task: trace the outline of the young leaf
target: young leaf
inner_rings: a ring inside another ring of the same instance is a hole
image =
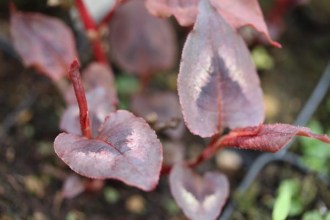
[[[211,3],[217,10],[226,20],[230,24],[237,29],[246,26],[250,26],[252,27],[265,36],[265,37],[269,43],[276,47],[281,47],[280,44],[272,40],[269,33],[261,10],[258,1],[256,0],[210,0]]]
[[[174,30],[168,20],[156,18],[150,15],[145,8],[142,0],[135,0],[133,1],[129,1],[119,8],[116,12],[110,23],[110,43],[111,49],[114,59],[123,70],[130,72],[141,74],[150,74],[157,70],[162,70],[171,68],[175,62],[177,48]]]
[[[296,126],[285,124],[274,124],[272,125],[262,125],[254,127],[250,127],[232,130],[229,134],[224,136],[220,141],[220,145],[225,146],[230,146],[245,149],[259,150],[271,152],[275,152],[283,148],[286,144],[292,140],[294,136],[301,136],[310,137],[330,144],[330,138],[326,135],[318,135],[311,132],[309,128]]]
[[[117,179],[122,181],[129,185],[137,187],[143,190],[150,191],[157,185],[162,162],[162,147],[154,132],[143,119],[136,117],[128,111],[120,110],[108,115],[105,121],[102,125],[98,134],[95,138],[90,139],[72,134],[62,133],[57,136],[54,143],[54,148],[56,153],[71,169],[80,174],[87,177],[100,179],[111,178]]]
[[[225,127],[233,128],[257,125],[263,121],[264,113],[262,94],[258,77],[254,66],[251,60],[249,52],[240,36],[234,31],[206,0],[201,0],[199,7],[199,14],[193,30],[189,35],[185,44],[183,51],[178,79],[178,86],[179,96],[186,124],[192,133],[205,137],[209,137],[220,131]]]
[[[229,194],[229,182],[225,176],[216,172],[207,172],[203,178],[195,174],[189,169],[185,167],[180,164],[176,164],[172,169],[169,178],[170,184],[170,188],[173,196],[177,203],[181,208],[187,217],[191,219],[215,219],[220,213],[224,205]]]
[[[196,19],[197,15],[197,10],[198,0],[146,0],[145,4],[150,13],[155,16],[162,17],[170,17],[168,16],[174,15],[178,22],[181,26],[188,26],[193,25]]]
[[[15,48],[22,58],[24,65],[28,67],[33,66],[53,80],[57,81],[66,74],[67,68],[70,64],[77,56],[77,52],[75,46],[75,42],[71,30],[59,19],[36,13],[26,13],[14,11],[11,15],[10,24],[10,29],[14,46]]]

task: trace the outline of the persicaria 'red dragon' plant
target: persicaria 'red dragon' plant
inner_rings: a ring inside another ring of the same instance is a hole
[[[215,154],[218,150],[227,147],[275,152],[281,149],[295,136],[306,136],[330,143],[329,137],[312,133],[308,128],[282,124],[263,124],[264,119],[263,96],[258,76],[248,49],[237,30],[244,26],[251,26],[274,47],[281,46],[270,38],[257,0],[144,0],[111,1],[111,12],[97,25],[90,16],[82,0],[76,0],[75,4],[91,40],[93,52],[97,61],[91,64],[83,73],[81,80],[73,35],[68,27],[57,19],[34,13],[22,13],[11,7],[11,31],[15,48],[21,56],[25,65],[33,66],[52,79],[64,96],[68,106],[62,117],[60,128],[65,131],[57,136],[54,143],[55,152],[73,171],[86,177],[100,179],[113,178],[146,191],[153,190],[157,185],[160,175],[169,173],[169,181],[172,194],[186,216],[192,219],[214,219],[219,215],[229,193],[229,185],[227,177],[217,172],[208,172],[202,177],[193,173],[192,169]],[[114,77],[100,42],[98,31],[102,25],[110,20],[110,44],[117,64],[129,72],[136,72],[146,85],[152,72],[168,68],[174,61],[176,48],[173,43],[174,33],[167,21],[151,16],[147,10],[154,16],[167,17],[173,15],[181,26],[194,26],[187,38],[183,49],[177,83],[179,99],[185,124],[191,132],[204,138],[211,138],[209,143],[196,159],[185,161],[181,155],[171,164],[163,164],[163,148],[154,130],[142,119],[125,110],[117,110],[118,99],[114,86]],[[151,37],[150,27],[158,27],[160,32],[159,38]],[[67,71],[74,90],[66,81],[65,75]],[[128,28],[121,33],[122,28]],[[223,132],[229,128],[229,133]]]

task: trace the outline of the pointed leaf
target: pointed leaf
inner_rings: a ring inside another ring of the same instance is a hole
[[[154,15],[154,16],[163,17],[168,17],[172,15],[177,19],[178,23],[182,26],[188,26],[193,25],[196,19],[197,15],[197,10],[198,0],[146,0],[146,6],[150,13]]]
[[[32,66],[36,68],[41,72],[45,74],[53,80],[58,80],[66,74],[67,68],[77,56],[73,35],[70,29],[59,19],[36,13],[12,12],[10,23],[10,28],[14,46],[17,51],[21,56],[25,66]]]
[[[132,1],[129,1],[121,7],[119,7],[110,23],[110,46],[114,59],[123,70],[130,72],[141,74],[149,74],[155,71],[168,69],[172,67],[175,61],[177,48],[176,41],[176,37],[173,28],[168,20],[160,19],[150,15],[147,11],[142,0],[136,0]]]
[[[220,213],[224,205],[229,194],[229,183],[226,177],[220,173],[214,172],[207,172],[203,178],[195,174],[189,169],[185,167],[180,164],[176,164],[172,169],[169,177],[170,185],[171,192],[177,203],[181,208],[187,217],[191,219],[215,219]]]
[[[227,21],[229,23],[235,28],[240,28],[246,26],[250,26],[252,27],[265,36],[265,37],[269,43],[276,47],[281,47],[280,44],[272,40],[269,33],[261,10],[258,1],[256,0],[210,0],[211,3],[218,11]]]
[[[92,0],[83,0],[84,3],[89,13],[95,22],[98,23],[111,12],[114,8],[118,0],[96,0],[98,1]]]
[[[285,124],[274,124],[272,125],[262,125],[254,127],[250,127],[238,129],[233,130],[227,135],[222,138],[220,145],[225,146],[231,146],[240,148],[244,149],[259,150],[271,152],[275,152],[283,148],[287,144],[296,136],[301,136],[310,137],[330,144],[330,138],[326,135],[318,135],[311,132],[309,128],[296,126]]]
[[[251,60],[249,52],[240,36],[234,31],[206,0],[201,0],[200,5],[199,14],[193,30],[189,35],[184,47],[181,60],[180,71],[178,78],[178,86],[179,96],[186,124],[192,133],[205,137],[209,137],[226,127],[233,128],[257,125],[263,121],[264,113],[262,93],[258,77],[254,66]]]
[[[123,110],[116,111],[108,116],[103,124],[97,137],[93,139],[89,139],[71,134],[63,133],[59,134],[56,138],[54,144],[55,151],[60,158],[74,171],[86,177],[99,179],[112,178],[120,180],[129,185],[135,186],[143,190],[150,191],[157,185],[162,162],[162,147],[154,132],[143,119],[135,117],[133,114]]]

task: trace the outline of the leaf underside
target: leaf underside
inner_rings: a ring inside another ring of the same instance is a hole
[[[177,203],[181,208],[187,217],[191,219],[215,219],[220,213],[224,205],[229,194],[229,183],[226,177],[220,173],[214,172],[206,172],[203,178],[195,174],[189,169],[180,164],[176,164],[172,169],[169,177],[170,185],[171,192]]]
[[[87,177],[100,179],[111,178],[120,180],[129,185],[134,186],[146,191],[150,191],[157,185],[162,162],[162,147],[160,142],[157,138],[155,133],[143,119],[136,117],[128,111],[119,110],[108,115],[97,136],[93,139],[89,139],[72,134],[62,133],[57,136],[55,140],[54,147],[57,154],[71,169],[80,174]]]
[[[257,125],[263,122],[264,115],[263,100],[259,80],[254,66],[251,60],[249,52],[241,37],[234,31],[206,0],[200,2],[199,14],[193,30],[189,35],[185,44],[183,51],[178,79],[178,86],[179,96],[184,118],[187,126],[192,133],[205,137],[209,137],[219,132],[226,127],[233,128]]]
[[[326,135],[320,135],[312,133],[310,129],[303,127],[295,126],[287,124],[272,124],[270,125],[262,125],[254,127],[250,127],[232,130],[228,135],[222,137],[221,144],[223,146],[228,146],[237,147],[243,149],[258,150],[271,152],[275,152],[283,148],[287,144],[296,136],[301,136],[310,137],[330,144],[330,138]]]

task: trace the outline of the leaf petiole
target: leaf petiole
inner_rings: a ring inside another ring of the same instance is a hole
[[[80,122],[82,135],[90,139],[92,138],[91,130],[90,126],[90,122],[87,103],[85,92],[80,75],[79,69],[80,65],[78,61],[74,60],[70,66],[69,72],[69,77],[73,85],[78,104],[80,113]]]

